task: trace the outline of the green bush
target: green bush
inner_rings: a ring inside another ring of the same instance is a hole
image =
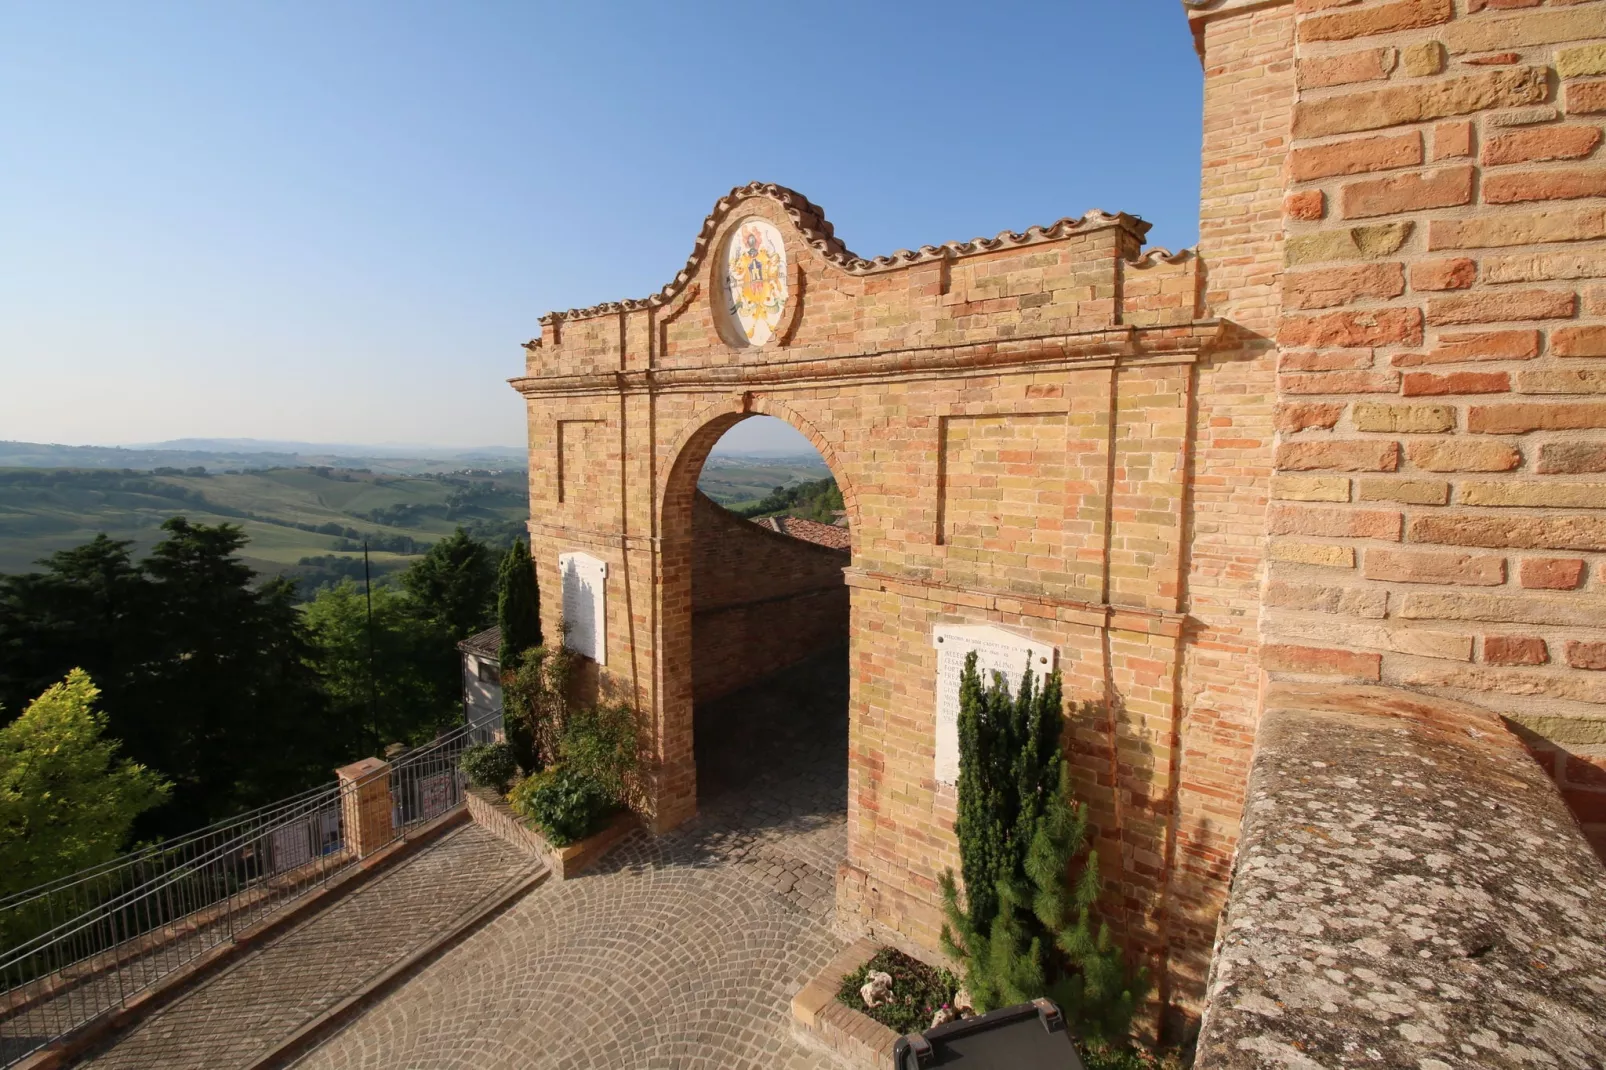
[[[525,779],[509,794],[509,802],[516,812],[537,824],[554,847],[570,845],[597,831],[605,820],[617,807],[604,789],[588,776],[560,765]]]
[[[507,742],[495,742],[474,745],[465,750],[461,759],[461,767],[471,784],[503,793],[517,774],[518,768],[512,747]]]
[[[610,799],[622,805],[628,802],[631,778],[638,766],[638,740],[635,711],[627,705],[615,704],[578,709],[571,712],[560,739],[558,748],[562,765],[598,785]]]

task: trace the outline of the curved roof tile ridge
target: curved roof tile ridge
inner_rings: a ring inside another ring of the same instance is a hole
[[[1140,252],[1135,256],[1126,258],[1127,263],[1140,269],[1151,267],[1158,263],[1162,263],[1175,265],[1197,257],[1196,248],[1182,248],[1174,253],[1166,247],[1154,246]]]
[[[951,241],[937,246],[925,245],[916,250],[900,249],[889,255],[866,258],[853,253],[836,235],[823,210],[799,192],[774,183],[755,182],[736,187],[719,200],[703,222],[685,265],[670,283],[646,298],[610,302],[543,315],[539,321],[544,324],[658,307],[674,299],[689,284],[710,251],[710,243],[721,222],[744,201],[761,196],[775,201],[785,210],[807,244],[828,261],[852,275],[866,275],[928,261],[947,259],[1059,239],[1082,228],[1122,224],[1141,238],[1152,225],[1126,213],[1108,213],[1095,208],[1078,217],[1065,217],[1045,226],[1032,226],[1021,232],[1005,230],[991,238],[978,237],[965,242]]]

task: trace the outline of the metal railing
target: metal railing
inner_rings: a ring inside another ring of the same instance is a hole
[[[8,1066],[127,1003],[132,997],[312,892],[361,860],[347,846],[343,799],[356,785],[330,784],[0,900],[0,1067]],[[457,765],[466,747],[495,738],[501,718],[462,725],[389,763],[391,842],[461,806],[467,782]]]

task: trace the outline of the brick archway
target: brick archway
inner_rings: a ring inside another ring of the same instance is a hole
[[[725,433],[743,420],[764,414],[782,419],[805,436],[821,454],[843,494],[851,535],[856,514],[853,484],[834,457],[830,444],[807,420],[783,404],[744,393],[734,401],[693,417],[681,439],[670,448],[673,459],[659,493],[659,651],[656,691],[659,695],[657,740],[659,768],[655,819],[659,827],[672,827],[696,813],[697,793],[694,720],[693,658],[697,655],[693,637],[694,588],[693,575],[693,517],[698,478],[710,452]]]
[[[938,879],[956,860],[953,786],[936,778],[936,628],[985,624],[1057,650],[1072,708],[1068,746],[1079,793],[1092,805],[1112,921],[1185,995],[1199,991],[1226,876],[1248,739],[1237,727],[1253,716],[1255,663],[1239,617],[1254,601],[1255,565],[1182,548],[1190,524],[1243,510],[1237,485],[1187,485],[1200,377],[1232,362],[1214,354],[1225,328],[1200,314],[1200,273],[1193,255],[1141,249],[1145,222],[1099,211],[1025,231],[868,259],[849,253],[816,206],[785,188],[753,184],[724,197],[704,223],[686,267],[653,297],[548,315],[515,387],[528,399],[533,545],[542,590],[558,590],[557,556],[581,550],[607,561],[607,659],[599,683],[634,702],[650,722],[659,765],[653,787],[656,827],[666,830],[695,813],[688,524],[696,476],[715,441],[737,421],[759,413],[784,418],[814,443],[842,487],[852,534],[848,859],[838,874],[838,916],[934,948],[940,923]],[[749,220],[764,223],[784,242],[785,298],[762,345],[732,344],[726,245]],[[1227,603],[1184,629],[1190,579]],[[1184,693],[1201,696],[1184,719]],[[555,627],[557,598],[543,605]]]

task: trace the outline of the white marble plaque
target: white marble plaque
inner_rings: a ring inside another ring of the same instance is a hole
[[[984,686],[989,686],[995,671],[1003,674],[1012,693],[1018,691],[1024,671],[1029,665],[1039,680],[1054,670],[1056,652],[1054,647],[990,626],[958,626],[942,625],[933,630],[933,646],[937,649],[936,712],[934,776],[939,783],[951,785],[957,782],[960,760],[957,724],[960,707],[960,683],[967,655],[973,650],[977,652],[977,667]]]
[[[576,552],[561,554],[559,560],[562,583],[563,620],[568,628],[563,642],[567,648],[584,655],[601,664],[606,664],[605,593],[608,563],[588,554]]]

